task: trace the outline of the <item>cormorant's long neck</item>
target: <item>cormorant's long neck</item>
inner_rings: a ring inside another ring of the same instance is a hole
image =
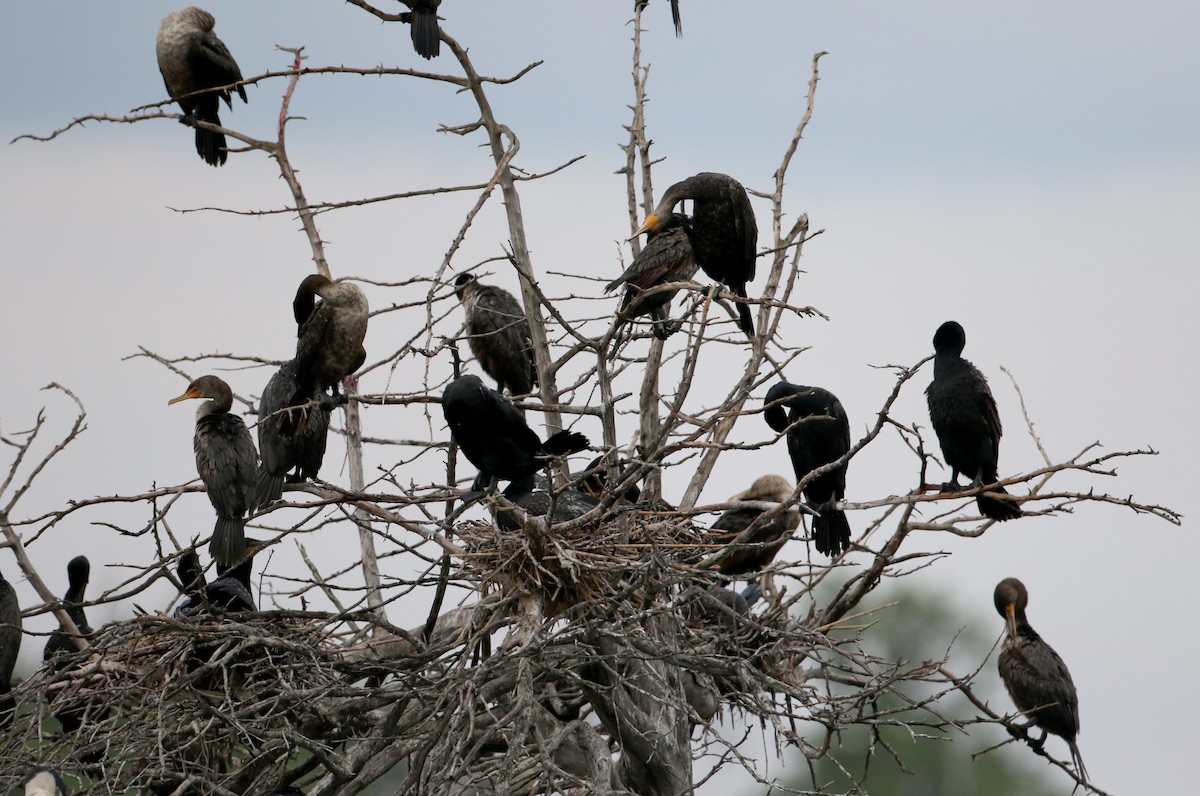
[[[937,352],[934,358],[934,378],[950,375],[955,372],[962,369],[965,363],[960,354],[951,352]]]

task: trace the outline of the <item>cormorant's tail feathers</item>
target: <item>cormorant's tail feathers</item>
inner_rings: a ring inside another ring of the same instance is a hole
[[[1080,780],[1086,785],[1088,781],[1088,776],[1079,749],[1074,739],[1069,739],[1068,743],[1073,761],[1076,768],[1076,772]]]
[[[739,302],[736,304],[739,317],[739,326],[748,337],[753,338],[755,333],[754,324],[749,304]],[[735,288],[735,293],[741,297],[746,298],[745,286],[739,288]]]
[[[216,167],[223,166],[227,159],[226,140],[222,133],[203,129],[197,127],[195,131],[195,144],[197,152],[204,161],[210,165]]]
[[[212,558],[219,564],[226,566],[234,566],[246,557],[246,544],[244,532],[245,519],[230,519],[218,518],[215,525],[214,532],[209,549]]]
[[[820,515],[813,519],[814,544],[817,551],[834,557],[849,548],[851,532],[846,515],[842,510],[823,510]]]
[[[276,474],[268,471],[265,467],[261,467],[257,475],[254,505],[257,510],[261,510],[282,497],[282,489],[285,478],[283,473]]]
[[[428,60],[439,55],[440,51],[440,39],[436,11],[432,9],[415,9],[411,12],[410,23],[412,43],[416,52],[422,57]]]
[[[998,521],[1005,521],[1021,517],[1023,513],[1020,504],[1011,499],[996,498],[980,494],[977,498],[977,506],[981,514],[986,518]],[[1004,494],[1008,494],[1002,486],[996,486],[988,491]]]

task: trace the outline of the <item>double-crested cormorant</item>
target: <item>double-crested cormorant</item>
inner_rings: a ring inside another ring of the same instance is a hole
[[[747,298],[746,284],[754,279],[757,241],[757,227],[754,213],[745,188],[737,181],[725,174],[705,172],[688,178],[669,187],[652,213],[646,219],[638,233],[660,228],[679,201],[692,200],[692,243],[696,261],[708,276],[729,286],[738,297]],[[749,337],[754,335],[753,319],[748,304],[738,302],[739,326]]]
[[[169,404],[192,398],[211,399],[198,408],[194,436],[194,447],[197,470],[206,487],[208,496],[217,514],[217,518],[209,550],[219,564],[233,566],[245,555],[244,517],[251,509],[257,481],[257,455],[247,427],[241,418],[230,413],[232,406],[232,391],[225,381],[208,374],[193,381],[182,395],[170,400]]]
[[[677,38],[682,36],[682,29],[679,5],[679,0],[670,0],[671,13]],[[643,10],[649,5],[649,0],[635,0],[635,10],[639,9]]]
[[[177,576],[183,588],[184,600],[177,605],[172,615],[177,619],[181,619],[191,615],[201,608],[204,601],[207,584],[198,556],[194,550],[189,549],[182,554],[177,563]]]
[[[645,246],[620,277],[606,285],[605,292],[610,292],[624,284],[627,288],[619,310],[630,318],[649,314],[653,321],[654,335],[664,340],[676,330],[668,323],[668,307],[678,291],[674,290],[657,292],[639,299],[639,293],[663,284],[690,280],[698,268],[692,245],[690,220],[682,214],[671,213],[651,230]]]
[[[159,68],[170,96],[178,102],[185,115],[183,122],[188,123],[197,120],[220,126],[219,105],[222,98],[231,109],[231,91],[219,88],[242,80],[241,71],[227,47],[213,32],[216,19],[209,13],[194,6],[167,15],[162,21],[157,34],[156,50]],[[222,166],[227,160],[226,139],[222,133],[197,127],[195,131],[195,143],[198,154],[211,166]],[[238,85],[235,89],[244,102],[248,101],[244,86]]]
[[[177,574],[185,589],[186,598],[176,609],[173,615],[180,619],[197,614],[207,606],[222,612],[249,612],[258,611],[251,585],[253,558],[256,552],[264,546],[260,540],[246,539],[243,557],[234,567],[217,563],[217,579],[207,585],[196,552],[189,550],[182,555],[177,566]]]
[[[259,404],[258,443],[261,459],[257,481],[255,507],[262,509],[281,497],[284,482],[302,482],[317,476],[325,454],[331,407],[330,402],[322,402],[323,392],[315,387],[309,396],[309,400],[319,402],[315,411],[297,410],[304,412],[304,416],[291,423],[287,422],[289,401],[294,398],[299,387],[296,375],[296,361],[292,360],[284,364],[270,379],[264,390]]]
[[[320,274],[311,274],[300,283],[293,304],[294,316],[298,326],[298,338],[295,361],[297,389],[290,405],[300,406],[311,399],[314,391],[332,388],[334,400],[339,403],[346,402],[339,390],[339,381],[355,372],[365,362],[366,354],[363,346],[369,317],[368,301],[362,290],[351,281],[333,281]],[[316,305],[317,295],[323,300]]]
[[[471,351],[482,369],[497,382],[497,389],[503,392],[506,387],[512,396],[531,393],[538,382],[529,328],[523,307],[514,296],[501,288],[481,284],[473,274],[460,274],[455,281],[455,291],[465,310],[467,340]]]
[[[955,321],[947,321],[940,326],[933,339],[935,351],[933,380],[926,389],[930,417],[946,462],[952,469],[951,480],[942,486],[942,492],[959,491],[958,476],[960,472],[969,477],[971,487],[993,484],[998,480],[998,452],[1002,427],[996,404],[985,377],[973,364],[960,357],[966,341],[964,328]],[[983,517],[1000,521],[1017,518],[1023,513],[1019,504],[1012,500],[979,494],[975,500]],[[1008,494],[1002,486],[989,487],[990,492]]]
[[[1028,593],[1023,583],[1015,578],[1006,578],[997,585],[994,592],[994,605],[1006,622],[1006,634],[998,660],[998,668],[1007,690],[1018,709],[1044,732],[1034,746],[1041,748],[1048,732],[1063,738],[1068,744],[1079,778],[1086,781],[1087,775],[1076,741],[1080,725],[1077,692],[1065,663],[1028,623],[1025,612],[1028,601]]]
[[[67,790],[60,774],[52,768],[41,766],[33,766],[22,782],[24,796],[67,796]]]
[[[22,638],[22,626],[21,613],[14,587],[0,574],[0,731],[12,724],[16,709],[15,700],[11,694],[11,679],[18,655]]]
[[[411,37],[414,49],[420,56],[428,60],[439,55],[440,51],[440,38],[437,17],[437,11],[442,0],[402,0],[410,9],[410,13],[405,15],[410,25]]]
[[[503,493],[504,497],[516,504],[530,515],[543,516],[550,515],[549,523],[558,523],[565,522],[581,517],[599,504],[599,500],[591,495],[572,489],[564,489],[555,494],[543,488],[535,487],[533,479],[524,479],[512,483]],[[521,524],[510,510],[501,509],[496,512],[496,524],[501,531],[513,531],[520,530]]]
[[[90,562],[87,557],[82,555],[71,559],[67,566],[67,570],[69,587],[63,598],[63,607],[74,623],[82,636],[87,637],[92,636],[93,630],[88,623],[83,605],[85,598],[85,592],[90,576]],[[61,653],[73,653],[79,651],[79,647],[72,636],[62,628],[54,630],[44,648],[43,660],[47,661]]]
[[[610,467],[602,466],[604,455],[596,457],[582,472],[571,474],[571,480],[578,483],[578,490],[598,500],[602,500],[607,492],[609,477],[619,477],[619,469],[625,462],[619,461]],[[630,503],[636,503],[641,497],[641,488],[635,483],[625,489],[620,496],[620,500]]]
[[[556,433],[543,442],[527,424],[523,415],[499,393],[486,387],[476,375],[465,375],[453,381],[445,388],[442,398],[442,409],[454,439],[468,460],[478,468],[479,474],[475,482],[474,490],[490,489],[497,479],[519,482],[532,478],[551,456],[563,456],[581,451],[590,444],[583,434],[565,430]],[[518,488],[530,486],[522,483]]]
[[[766,423],[777,432],[787,431],[787,447],[798,483],[814,469],[839,459],[850,450],[850,429],[846,413],[837,397],[825,389],[779,382],[769,390],[764,401]],[[834,556],[848,548],[850,543],[850,528],[844,512],[835,508],[836,502],[845,498],[847,466],[843,465],[812,480],[804,489],[804,494],[810,506],[820,513],[812,520],[816,551]]]
[[[790,509],[781,513],[772,520],[759,526],[752,534],[738,542],[736,549],[727,548],[715,555],[714,570],[733,577],[760,571],[770,564],[788,539],[789,532],[799,527],[800,519],[798,510]],[[746,506],[727,510],[712,524],[710,536],[715,543],[731,545],[766,509]],[[759,477],[747,490],[731,497],[729,502],[783,502],[791,496],[794,487],[782,476],[772,474]]]

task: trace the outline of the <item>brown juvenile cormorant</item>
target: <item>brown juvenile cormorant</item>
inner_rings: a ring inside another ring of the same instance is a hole
[[[18,655],[22,638],[22,624],[21,613],[14,587],[0,574],[0,731],[10,726],[15,715],[15,700],[11,693],[11,679]]]
[[[194,438],[195,459],[198,473],[206,487],[208,496],[218,516],[209,550],[216,562],[229,566],[237,564],[245,554],[244,524],[246,515],[251,509],[257,481],[257,455],[247,427],[241,418],[230,413],[232,406],[232,391],[226,383],[216,376],[208,375],[194,380],[184,393],[168,402],[173,404],[183,400],[197,398],[210,399],[197,410]]]
[[[292,423],[287,422],[288,413],[284,411],[294,397],[299,387],[296,377],[296,361],[292,360],[284,364],[271,378],[265,388],[259,403],[258,444],[261,460],[257,481],[255,507],[262,509],[281,497],[284,481],[296,483],[317,477],[325,453],[331,406],[330,401],[322,401],[323,392],[315,387],[307,399],[318,403],[316,411],[305,411],[303,419]]]
[[[658,226],[651,230],[645,246],[620,277],[605,286],[606,293],[626,284],[626,291],[618,312],[631,318],[649,314],[652,318],[654,335],[664,340],[677,330],[668,322],[668,307],[678,291],[674,290],[657,292],[643,298],[638,297],[639,293],[663,284],[690,280],[698,268],[692,246],[690,220],[682,214],[670,213]]]
[[[993,484],[998,480],[998,452],[1002,427],[996,404],[985,377],[973,364],[960,356],[966,341],[964,328],[955,321],[947,321],[939,327],[933,339],[935,351],[933,380],[926,389],[930,418],[947,464],[952,470],[951,480],[942,486],[942,492],[959,492],[958,476],[960,472],[970,477],[970,488]],[[1012,500],[979,494],[975,500],[983,517],[999,521],[1017,518],[1023,513],[1019,504]],[[1008,494],[1002,486],[989,487],[990,492]]]
[[[1079,778],[1086,782],[1087,776],[1076,741],[1080,725],[1077,692],[1065,663],[1028,623],[1025,612],[1029,595],[1022,582],[1015,578],[1006,578],[997,585],[994,592],[994,605],[1006,622],[1006,634],[998,660],[998,668],[1007,690],[1017,708],[1042,730],[1041,738],[1033,744],[1039,750],[1044,743],[1048,732],[1063,738],[1068,744]]]
[[[753,210],[745,188],[737,181],[725,174],[705,172],[695,175],[669,187],[654,210],[646,219],[638,233],[659,228],[667,219],[673,208],[681,201],[692,200],[692,243],[696,261],[708,276],[730,287],[737,297],[747,298],[746,284],[754,279],[757,241],[757,227]],[[738,302],[739,326],[749,337],[754,335],[754,327],[750,309],[746,303]]]
[[[71,559],[67,566],[69,588],[63,598],[63,606],[81,634],[86,638],[92,636],[93,630],[88,623],[83,605],[85,598],[85,592],[90,576],[90,562],[87,557],[82,555]],[[60,653],[73,653],[79,651],[79,647],[72,636],[60,627],[52,633],[44,648],[43,661],[47,661]]]
[[[410,13],[401,15],[403,21],[409,22],[412,42],[415,52],[427,60],[440,55],[440,39],[437,12],[441,0],[400,0],[410,8]]]
[[[749,536],[738,543],[736,550],[726,549],[715,554],[714,570],[733,577],[763,570],[771,563],[787,540],[789,532],[799,527],[800,519],[798,510],[790,509],[761,525]],[[729,545],[760,516],[765,513],[765,509],[746,506],[727,510],[712,524],[709,536],[716,544]],[[792,495],[793,486],[782,476],[772,474],[759,477],[748,489],[730,498],[729,502],[783,502]]]
[[[454,439],[466,457],[479,471],[473,490],[477,491],[489,489],[500,479],[516,482],[531,481],[549,457],[566,455],[584,450],[590,443],[582,434],[565,430],[556,433],[543,442],[528,425],[523,415],[499,393],[486,387],[476,375],[465,375],[453,381],[445,388],[442,398],[442,409]],[[519,489],[530,485],[520,484]]]
[[[682,37],[682,29],[679,5],[679,0],[670,0],[670,7],[676,35],[678,37]],[[639,9],[644,10],[647,6],[650,0],[635,0],[635,10]]]
[[[813,470],[838,459],[850,450],[850,429],[846,413],[837,397],[825,389],[779,382],[769,390],[764,401],[766,423],[777,432],[787,431],[787,447],[798,483]],[[815,546],[818,552],[835,556],[850,546],[850,528],[844,512],[835,508],[837,501],[844,500],[847,467],[843,465],[812,480],[803,491],[809,505],[820,513],[812,521]]]
[[[298,387],[290,405],[299,406],[309,401],[315,391],[331,388],[334,402],[346,403],[339,390],[339,381],[355,372],[365,362],[366,354],[363,344],[368,324],[369,309],[366,296],[358,286],[348,281],[333,281],[320,274],[311,274],[300,283],[293,304],[294,316],[297,324],[296,377]],[[318,296],[322,299],[320,304],[315,303]]]
[[[197,120],[220,126],[219,105],[222,98],[231,109],[231,91],[219,88],[242,80],[241,71],[225,44],[212,32],[216,21],[210,13],[195,7],[189,7],[165,16],[159,27],[156,46],[158,65],[169,95],[179,103],[185,115],[181,121],[193,124]],[[196,127],[195,142],[197,153],[211,166],[222,166],[227,160],[226,139],[222,133]],[[243,101],[247,101],[244,86],[238,85],[235,89]]]
[[[67,796],[68,792],[60,774],[52,768],[41,766],[33,766],[22,782],[24,796]]]
[[[455,291],[464,308],[468,346],[481,368],[497,382],[497,389],[502,392],[507,388],[511,395],[524,395],[532,392],[537,383],[537,375],[528,323],[523,308],[514,296],[501,288],[481,284],[473,274],[460,274],[455,281]]]

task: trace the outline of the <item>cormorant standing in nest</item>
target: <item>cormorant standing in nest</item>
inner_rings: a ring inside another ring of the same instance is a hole
[[[578,490],[592,497],[599,501],[603,499],[608,490],[608,480],[619,478],[621,466],[629,462],[619,461],[610,467],[602,466],[604,454],[594,459],[583,472],[571,474],[571,480],[578,483]],[[620,499],[628,503],[636,503],[641,497],[641,488],[635,483],[625,489],[620,495]]]
[[[185,114],[182,122],[193,125],[197,120],[220,126],[219,105],[223,99],[231,110],[231,91],[219,88],[241,81],[242,74],[226,45],[212,32],[216,21],[210,13],[194,6],[168,15],[162,20],[157,34],[156,51],[159,68],[170,96],[177,101]],[[195,132],[196,151],[210,166],[222,166],[227,160],[226,139],[222,133],[196,127]],[[247,101],[244,86],[239,85],[235,88],[243,103]]]
[[[186,598],[177,605],[172,615],[175,619],[182,619],[200,610],[204,602],[207,583],[198,556],[194,550],[189,549],[182,554],[178,560],[176,572],[183,589],[182,593]]]
[[[610,292],[624,284],[626,291],[618,312],[631,318],[649,314],[652,318],[654,334],[660,339],[666,340],[676,329],[669,322],[668,314],[669,306],[678,291],[674,290],[657,292],[640,299],[638,294],[662,284],[690,280],[698,268],[693,249],[690,219],[682,214],[671,213],[649,233],[648,240],[638,255],[621,276],[606,285],[605,292]]]
[[[87,557],[82,555],[71,559],[67,566],[69,588],[63,598],[63,607],[74,623],[82,636],[86,638],[92,636],[93,630],[88,623],[83,605],[85,598],[85,592],[90,576],[90,562]],[[52,633],[44,648],[43,661],[48,661],[59,653],[74,653],[80,650],[74,638],[60,627]]]
[[[787,540],[789,532],[799,527],[800,519],[798,510],[789,509],[755,529],[750,535],[738,541],[735,548],[728,548],[713,554],[714,570],[733,577],[761,571],[771,563]],[[746,506],[727,510],[712,524],[710,536],[714,543],[730,546],[767,509]],[[792,495],[793,488],[783,476],[771,474],[759,477],[748,489],[730,498],[728,502],[784,502]]]
[[[365,362],[366,354],[363,344],[367,328],[369,309],[365,295],[358,286],[348,281],[333,281],[320,274],[311,274],[300,283],[293,304],[294,316],[298,326],[298,338],[295,361],[297,389],[289,405],[300,406],[308,402],[315,391],[332,387],[332,399],[337,403],[345,403],[347,399],[338,390],[342,379],[354,373]],[[315,303],[318,296],[322,299],[320,304]]]
[[[963,473],[971,479],[970,488],[993,484],[998,480],[998,452],[1002,427],[996,404],[985,377],[973,364],[960,357],[966,341],[964,328],[955,321],[947,321],[939,327],[933,339],[935,351],[933,380],[926,389],[930,417],[946,462],[952,469],[951,480],[942,486],[941,492],[959,492],[958,473]],[[976,498],[978,509],[985,518],[1000,521],[1018,518],[1023,513],[1019,504],[1012,500],[979,494]],[[995,485],[987,491],[1007,494],[1003,486]]]
[[[67,790],[60,774],[52,768],[41,766],[33,766],[22,782],[24,796],[67,796]]]
[[[317,476],[325,454],[331,407],[330,401],[322,401],[323,392],[314,388],[307,400],[319,402],[315,412],[307,412],[303,422],[288,423],[286,410],[297,391],[296,360],[284,364],[271,378],[265,388],[259,403],[258,444],[261,460],[257,480],[255,508],[262,509],[281,497],[284,482],[298,483]]]
[[[437,13],[441,0],[400,0],[410,8],[410,12],[402,15],[402,19],[410,24],[411,37],[414,49],[424,59],[429,60],[440,54],[440,40]]]
[[[181,619],[195,615],[207,607],[223,612],[253,612],[258,610],[252,593],[251,579],[254,555],[264,546],[262,541],[246,538],[243,558],[234,567],[217,563],[217,579],[207,584],[197,554],[190,549],[181,556],[177,565],[177,573],[187,598],[177,607],[173,614],[174,618]]]
[[[502,392],[507,388],[511,396],[530,394],[538,383],[528,322],[523,308],[514,296],[501,288],[481,284],[473,274],[460,274],[455,281],[455,292],[464,307],[468,345],[481,368],[497,382],[497,389]]]
[[[797,482],[802,481],[811,471],[840,458],[850,450],[850,429],[846,413],[837,397],[825,389],[791,384],[781,381],[769,390],[764,401],[766,423],[777,432],[787,431],[787,446]],[[836,503],[845,497],[847,467],[843,465],[812,480],[804,489],[804,494],[810,506],[820,513],[812,521],[815,546],[818,552],[835,556],[850,546],[850,528],[844,512],[835,508]]]
[[[1042,735],[1033,745],[1040,750],[1048,732],[1063,738],[1068,744],[1079,778],[1086,782],[1087,774],[1076,741],[1080,725],[1077,692],[1065,663],[1028,623],[1025,613],[1029,595],[1022,582],[1015,578],[1006,578],[997,585],[994,592],[994,605],[1006,622],[1006,634],[998,660],[998,668],[1007,690],[1018,709],[1029,717],[1030,723],[1042,729]]]
[[[681,201],[692,200],[692,242],[696,261],[708,276],[730,287],[737,297],[747,298],[746,284],[754,279],[757,241],[757,227],[754,213],[745,188],[737,181],[725,174],[705,172],[695,175],[669,187],[652,213],[647,218],[637,234],[659,228],[666,220],[674,207]],[[750,338],[755,333],[749,305],[738,301],[739,326]]]
[[[241,418],[230,413],[232,406],[232,391],[225,381],[208,374],[193,381],[182,395],[170,400],[169,404],[192,398],[211,399],[199,407],[195,424],[194,447],[197,470],[217,515],[213,536],[210,545],[210,553],[218,563],[228,566],[236,565],[245,554],[244,526],[246,514],[251,510],[257,479],[257,455],[248,430]]]
[[[537,434],[527,424],[523,415],[499,393],[486,387],[476,375],[465,375],[453,381],[445,388],[442,398],[442,409],[454,439],[466,457],[479,471],[473,489],[477,491],[488,490],[500,479],[518,482],[529,480],[530,484],[520,484],[516,488],[530,487],[534,476],[550,457],[567,455],[584,450],[590,443],[582,434],[565,430],[557,432],[543,443]]]
[[[679,0],[670,0],[671,13],[677,38],[682,36],[682,29],[679,5]],[[649,0],[635,0],[635,10],[639,9],[643,10],[648,6]]]
[[[14,587],[0,574],[0,731],[12,724],[15,715],[16,703],[11,694],[11,679],[18,655],[22,638],[22,626],[21,613]]]
[[[565,522],[581,517],[600,504],[598,499],[584,492],[571,489],[563,489],[556,494],[535,485],[534,479],[524,479],[513,482],[503,493],[504,497],[516,504],[530,515],[544,517],[550,513],[550,524]],[[521,529],[521,524],[511,511],[501,509],[496,512],[496,525],[502,531],[516,531]]]

